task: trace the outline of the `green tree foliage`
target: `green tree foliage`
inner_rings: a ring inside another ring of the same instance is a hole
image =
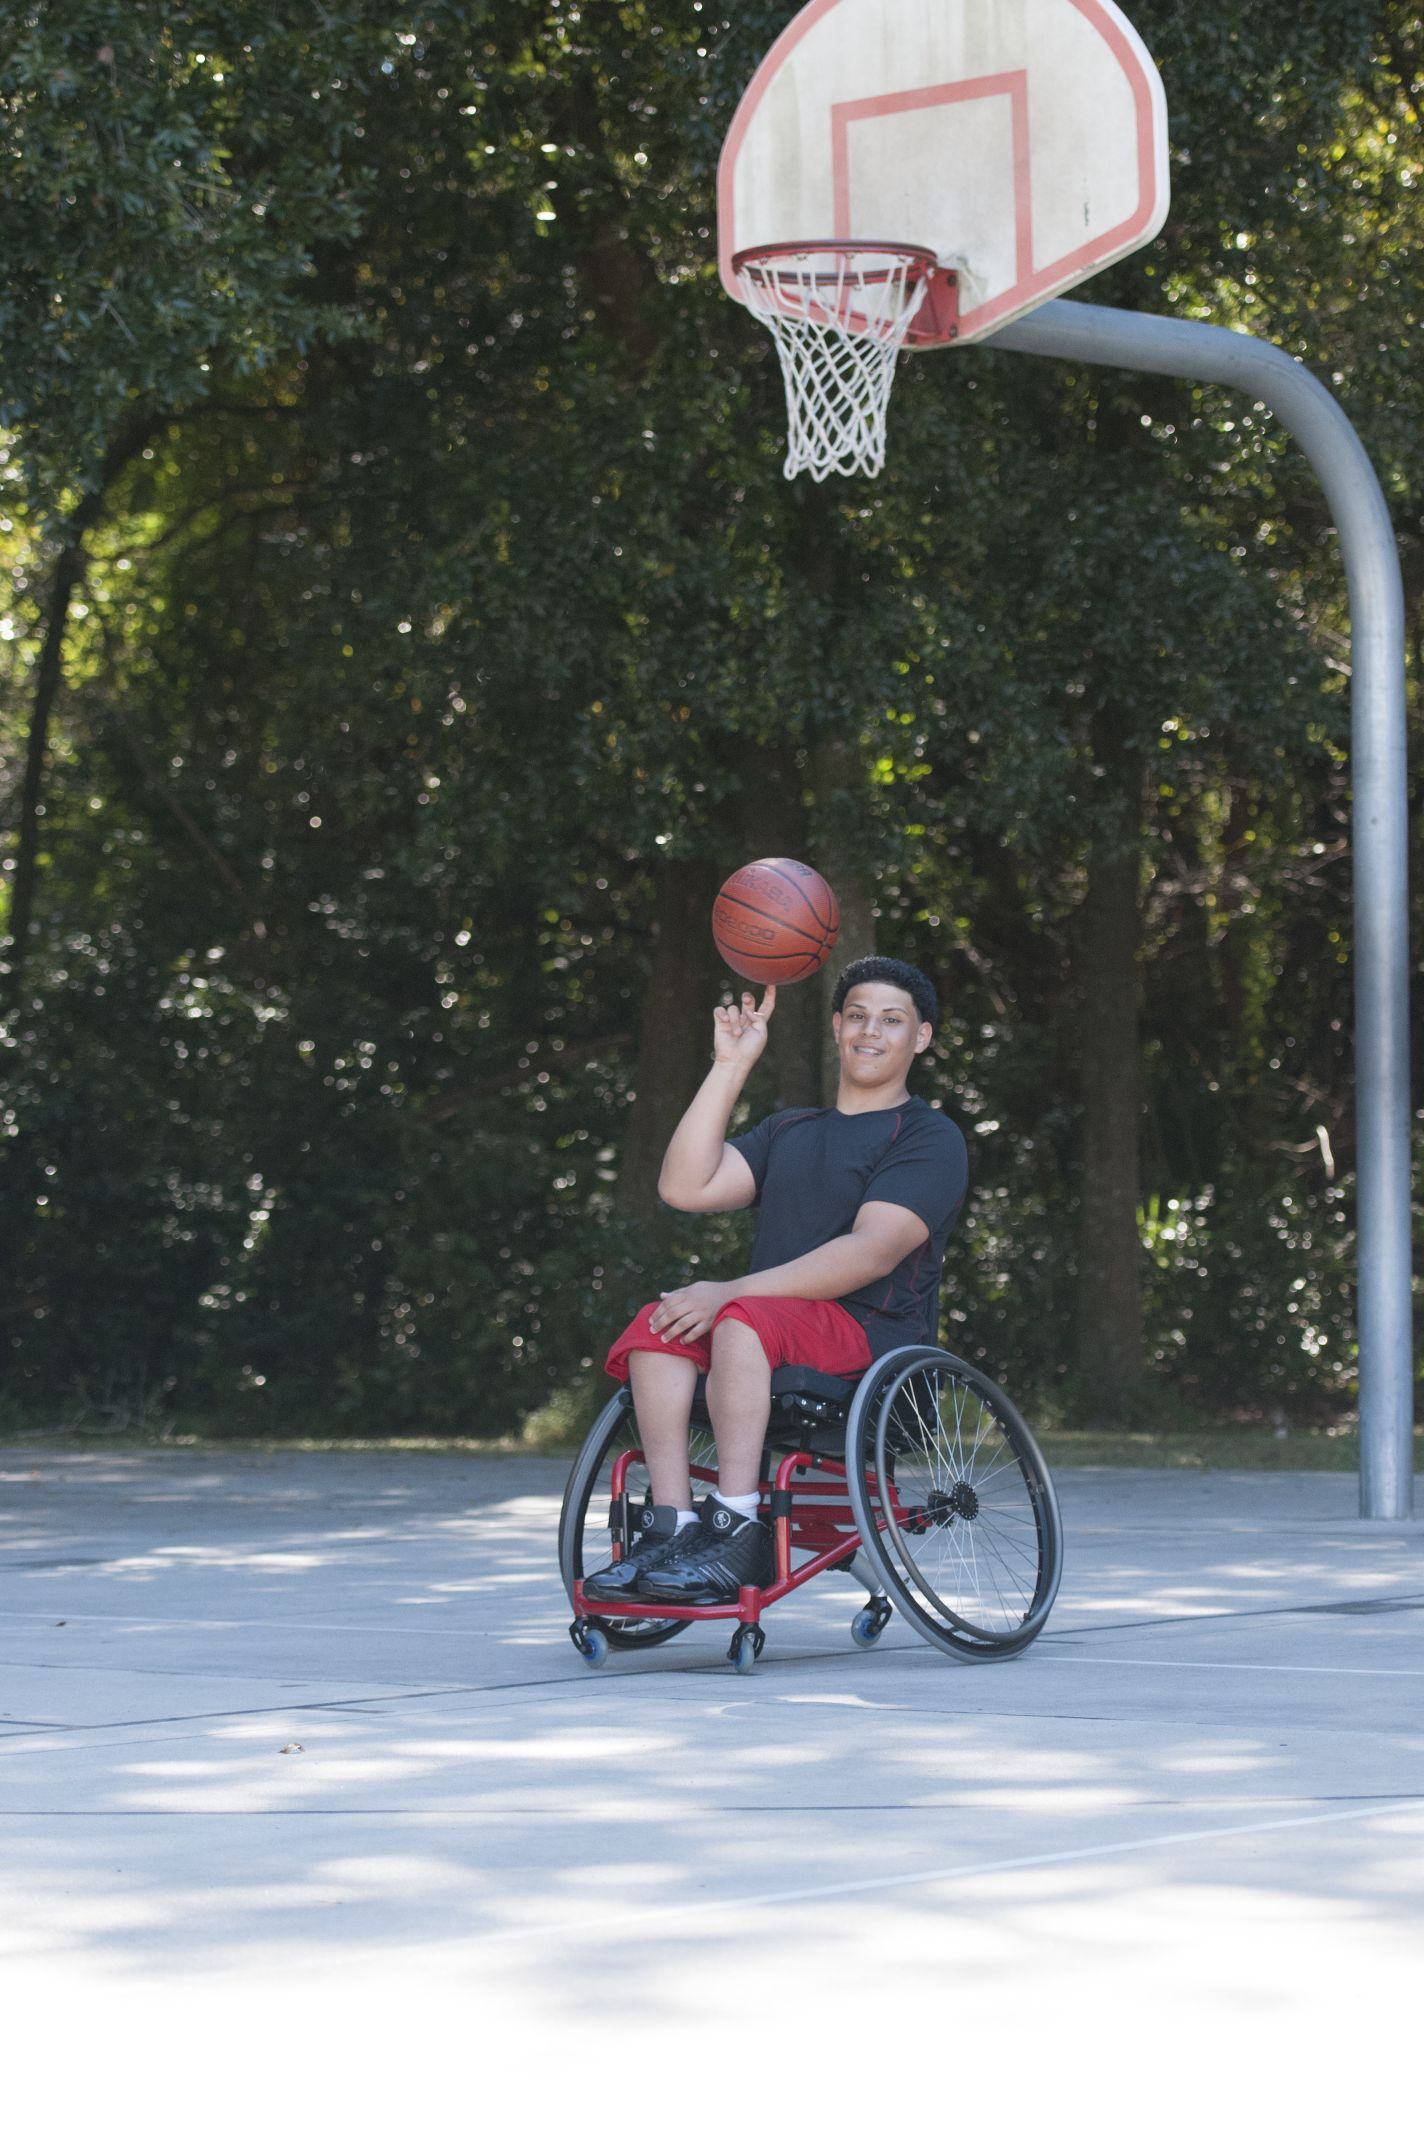
[[[92,0],[38,0],[10,22],[0,74],[5,140],[0,232],[8,272],[0,301],[1,423],[20,432],[37,510],[50,519],[94,485],[115,440],[139,408],[166,413],[196,406],[229,380],[261,380],[293,350],[351,333],[358,319],[320,296],[320,259],[358,229],[363,198],[375,175],[360,162],[361,107],[354,83],[400,48],[363,7],[324,8],[317,38],[310,9],[242,0],[218,10],[137,1],[121,11]]]
[[[722,296],[711,262],[715,157],[738,94],[790,7],[434,5],[396,14],[354,1],[331,9],[32,7],[1,78],[11,125],[2,217],[18,271],[0,330],[15,603],[5,644],[13,826],[34,769],[31,923],[7,1034],[0,1319],[18,1403],[244,1405],[287,1427],[318,1418],[496,1432],[591,1363],[633,1299],[686,1258],[735,1258],[741,1223],[652,1239],[638,1169],[705,1053],[705,890],[748,853],[805,848],[941,983],[949,1012],[929,1085],[972,1131],[977,1187],[945,1293],[954,1332],[1022,1385],[1078,1372],[1098,1006],[1125,1007],[1136,1037],[1127,1107],[1144,1128],[1127,1192],[1141,1361],[1234,1395],[1341,1389],[1349,1380],[1348,766],[1343,595],[1318,491],[1271,417],[1221,393],[968,351],[902,367],[881,485],[783,483],[781,386],[762,333]],[[1420,392],[1404,359],[1416,313],[1418,16],[1406,8],[1139,8],[1173,108],[1175,212],[1162,241],[1086,294],[1269,333],[1331,376],[1374,451],[1397,509],[1419,629]],[[791,994],[760,1102],[815,1082],[815,999]],[[53,719],[37,756],[33,708],[50,647]]]

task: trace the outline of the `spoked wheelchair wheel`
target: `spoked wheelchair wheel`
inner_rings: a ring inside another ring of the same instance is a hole
[[[1043,1458],[1019,1411],[991,1380],[965,1362],[933,1346],[899,1348],[878,1361],[857,1389],[845,1430],[848,1490],[866,1553],[907,1621],[940,1649],[973,1659],[1001,1658],[1022,1649],[1039,1633],[1052,1606],[1061,1572],[1061,1529],[1056,1496]]]
[[[609,1563],[611,1552],[610,1520],[613,1470],[621,1454],[639,1447],[640,1441],[629,1390],[624,1386],[605,1406],[587,1435],[567,1482],[559,1524],[560,1572],[572,1606],[575,1581]],[[686,1626],[679,1620],[655,1617],[638,1618],[600,1615],[588,1619],[618,1649],[644,1649],[666,1642]],[[628,1468],[625,1487],[631,1512],[636,1515],[651,1490],[646,1468],[640,1459]],[[690,1457],[693,1467],[715,1467],[715,1447],[708,1427],[692,1423]]]

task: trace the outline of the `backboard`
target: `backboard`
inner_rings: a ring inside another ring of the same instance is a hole
[[[1150,54],[1113,0],[810,0],[775,42],[742,98],[726,140],[719,169],[719,269],[730,296],[747,301],[733,257],[748,248],[794,241],[864,240],[926,247],[958,276],[958,320],[933,291],[907,331],[910,343],[981,338],[1146,243],[1162,227],[1169,201],[1165,96]]]

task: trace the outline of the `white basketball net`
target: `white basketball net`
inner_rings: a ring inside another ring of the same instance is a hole
[[[807,248],[744,261],[739,269],[743,303],[770,329],[777,347],[786,389],[788,412],[788,449],[783,468],[787,479],[807,470],[818,483],[831,473],[877,475],[884,465],[888,403],[900,348],[925,295],[925,260],[918,254]]]

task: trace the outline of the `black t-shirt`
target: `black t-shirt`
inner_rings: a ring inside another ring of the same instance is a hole
[[[757,1273],[799,1257],[852,1229],[858,1209],[867,1201],[882,1201],[906,1207],[925,1223],[930,1236],[888,1275],[839,1300],[864,1328],[874,1355],[899,1345],[932,1339],[939,1276],[945,1243],[968,1188],[968,1156],[960,1128],[916,1096],[893,1108],[851,1115],[832,1109],[786,1111],[774,1114],[729,1142],[749,1164],[757,1185],[759,1220],[750,1270]]]

